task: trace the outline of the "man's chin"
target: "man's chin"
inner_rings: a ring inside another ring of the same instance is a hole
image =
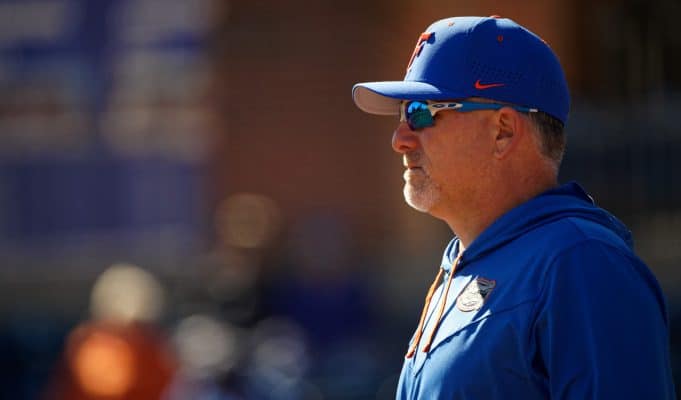
[[[403,192],[405,200],[408,205],[416,210],[421,212],[428,213],[432,209],[436,202],[438,197],[435,193],[426,193],[415,190],[406,185]]]

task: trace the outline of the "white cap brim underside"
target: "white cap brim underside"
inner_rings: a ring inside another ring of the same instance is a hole
[[[461,98],[459,94],[438,88],[428,83],[408,81],[384,81],[382,82],[373,82],[359,83],[354,85],[352,93],[353,99],[358,108],[365,112],[378,115],[398,115],[400,102],[403,100],[429,100],[455,98]]]

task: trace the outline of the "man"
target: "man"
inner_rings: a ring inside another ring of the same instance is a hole
[[[558,186],[557,176],[565,145],[563,127],[569,111],[569,96],[564,74],[556,56],[542,39],[511,20],[497,17],[459,17],[436,21],[419,37],[403,81],[360,83],[353,88],[353,100],[362,111],[384,115],[400,115],[400,122],[391,139],[394,150],[403,155],[406,202],[414,208],[444,220],[456,235],[445,251],[439,272],[427,295],[423,313],[407,351],[397,391],[397,399],[675,399],[670,368],[666,304],[657,281],[643,262],[633,253],[631,237],[625,226],[609,213],[595,206],[591,198],[575,183]]]

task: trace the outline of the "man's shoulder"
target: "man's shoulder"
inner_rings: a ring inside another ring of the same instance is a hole
[[[502,259],[508,259],[512,254],[523,267],[523,273],[531,275],[539,282],[544,281],[546,275],[558,265],[564,268],[577,263],[577,268],[592,268],[597,264],[606,269],[605,263],[612,264],[613,271],[621,270],[626,264],[634,269],[648,272],[645,264],[635,253],[628,243],[627,237],[601,222],[579,217],[570,216],[555,220],[534,228],[519,237],[499,252]]]
[[[595,274],[604,280],[615,282],[624,280],[633,282],[630,286],[648,286],[660,297],[660,289],[656,279],[648,266],[635,252],[628,242],[627,237],[608,226],[593,220],[575,217],[568,217],[556,221],[532,234],[539,235],[548,245],[543,257],[544,261],[540,267],[541,281],[545,281],[548,276],[563,276],[564,280],[566,274],[574,278],[579,277],[583,279],[596,279]]]
[[[632,253],[628,240],[627,232],[619,232],[601,222],[576,216],[566,216],[537,227],[523,235],[523,240],[533,244],[534,248],[543,248],[554,254],[587,245],[599,243],[608,248],[618,249],[622,253]]]

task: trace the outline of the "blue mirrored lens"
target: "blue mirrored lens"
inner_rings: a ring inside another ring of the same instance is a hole
[[[406,104],[405,111],[405,117],[408,124],[412,130],[417,130],[434,125],[434,120],[428,107],[426,103],[418,101],[414,101]]]

